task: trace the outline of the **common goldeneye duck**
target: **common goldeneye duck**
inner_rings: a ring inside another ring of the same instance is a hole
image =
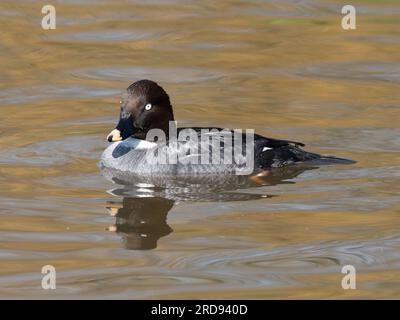
[[[173,109],[168,95],[163,88],[153,81],[149,80],[140,80],[130,85],[122,95],[120,102],[120,114],[119,121],[115,129],[107,136],[107,140],[111,143],[102,154],[100,167],[136,174],[155,175],[165,174],[170,175],[219,174],[223,173],[249,175],[263,170],[301,163],[320,164],[345,163],[354,163],[354,161],[330,156],[324,156],[302,150],[304,144],[296,141],[272,139],[248,132],[218,128],[175,128]]]

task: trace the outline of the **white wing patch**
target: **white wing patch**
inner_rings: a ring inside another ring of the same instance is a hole
[[[158,145],[154,142],[133,138],[132,137],[123,141],[119,141],[116,143],[122,143],[132,149],[139,150],[147,150],[155,148]]]
[[[270,150],[273,148],[265,147],[262,149],[262,152],[269,150]]]

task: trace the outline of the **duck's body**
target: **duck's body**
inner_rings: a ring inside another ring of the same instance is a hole
[[[202,130],[213,132],[212,136],[219,144],[220,159],[214,162],[212,146],[204,148],[198,148],[198,153],[181,155],[187,151],[188,144],[195,144],[191,142],[178,142],[167,147],[168,158],[173,158],[173,154],[177,155],[177,163],[158,163],[156,157],[160,149],[166,145],[130,137],[124,140],[112,143],[102,154],[100,165],[105,168],[141,175],[178,175],[183,176],[197,174],[235,174],[244,167],[246,163],[239,164],[232,160],[230,164],[224,162],[225,139],[222,133],[227,131],[220,128],[178,128],[177,133],[189,129],[196,132],[200,142]],[[307,152],[301,149],[302,143],[293,141],[273,139],[254,134],[253,160],[252,171],[245,174],[250,174],[262,170],[283,167],[289,165],[304,163],[314,164],[323,163],[349,163],[349,160],[333,157],[322,156],[318,154]],[[243,155],[246,149],[246,139],[243,133],[242,142]],[[205,156],[209,159],[209,163],[201,163]]]
[[[329,156],[323,156],[305,151],[301,148],[305,144],[298,142],[268,138],[255,134],[248,140],[244,132],[236,145],[236,137],[233,131],[219,128],[180,128],[176,130],[177,136],[175,141],[169,132],[170,122],[174,120],[172,109],[168,96],[164,90],[154,82],[147,80],[143,80],[133,83],[122,96],[120,120],[115,130],[108,136],[108,140],[113,143],[103,152],[100,163],[101,167],[137,175],[184,175],[225,174],[251,174],[260,170],[283,167],[289,165],[304,163],[316,164],[321,163],[353,163],[353,161]],[[165,138],[155,142],[146,140],[153,129],[165,134]],[[185,133],[189,129],[192,134],[189,140],[179,139],[180,133]],[[165,151],[167,161],[161,161],[157,156],[161,151]],[[204,132],[208,132],[209,142],[202,141]],[[237,144],[241,147],[241,154],[235,153]],[[231,135],[231,140],[225,140],[227,135]],[[230,162],[226,155],[232,154]],[[170,159],[177,159],[177,161],[170,161]],[[219,159],[215,160],[216,155]]]

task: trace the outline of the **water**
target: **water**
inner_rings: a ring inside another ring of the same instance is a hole
[[[400,164],[399,94],[400,4],[396,1],[352,1],[357,9],[357,31],[343,31],[340,25],[341,1],[201,1],[152,1],[145,4],[138,1],[54,1],[57,11],[57,30],[44,31],[40,28],[41,6],[32,1],[5,1],[0,4],[0,185],[0,298],[400,298],[399,170]],[[299,140],[307,143],[307,150],[354,159],[358,163],[347,166],[327,166],[310,170],[282,171],[259,187],[239,183],[187,185],[183,182],[172,188],[125,187],[112,184],[101,175],[97,167],[99,156],[107,144],[105,138],[116,122],[120,92],[132,82],[142,78],[157,80],[171,96],[176,118],[182,126],[214,126],[255,129],[257,133],[278,138]],[[57,269],[57,291],[41,290],[41,268],[49,263]],[[340,269],[347,264],[354,265],[357,271],[357,290],[342,290]]]

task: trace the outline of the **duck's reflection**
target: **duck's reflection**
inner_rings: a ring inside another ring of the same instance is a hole
[[[110,231],[114,231],[121,235],[126,249],[137,250],[144,250],[156,248],[158,239],[169,234],[173,231],[166,221],[168,213],[173,206],[175,201],[159,197],[132,198],[126,197],[122,201],[122,208],[117,202],[109,202],[107,208],[112,215],[116,217],[115,225],[109,228]]]
[[[257,176],[234,176],[224,177],[222,184],[220,176],[213,177],[211,176],[185,179],[163,181],[166,183],[161,187],[156,187],[148,178],[136,177],[127,184],[127,180],[121,181],[120,176],[111,174],[107,172],[106,176],[122,186],[107,191],[114,196],[122,197],[122,201],[108,201],[107,209],[111,215],[115,216],[115,224],[107,229],[116,232],[122,237],[125,249],[136,250],[147,250],[156,248],[159,239],[170,234],[173,230],[167,223],[167,215],[176,202],[188,201],[201,202],[206,201],[210,202],[245,201],[273,197],[273,195],[257,192],[261,186],[289,183],[295,183],[290,180],[307,170],[312,170],[316,167],[303,167],[297,166],[274,170]]]

